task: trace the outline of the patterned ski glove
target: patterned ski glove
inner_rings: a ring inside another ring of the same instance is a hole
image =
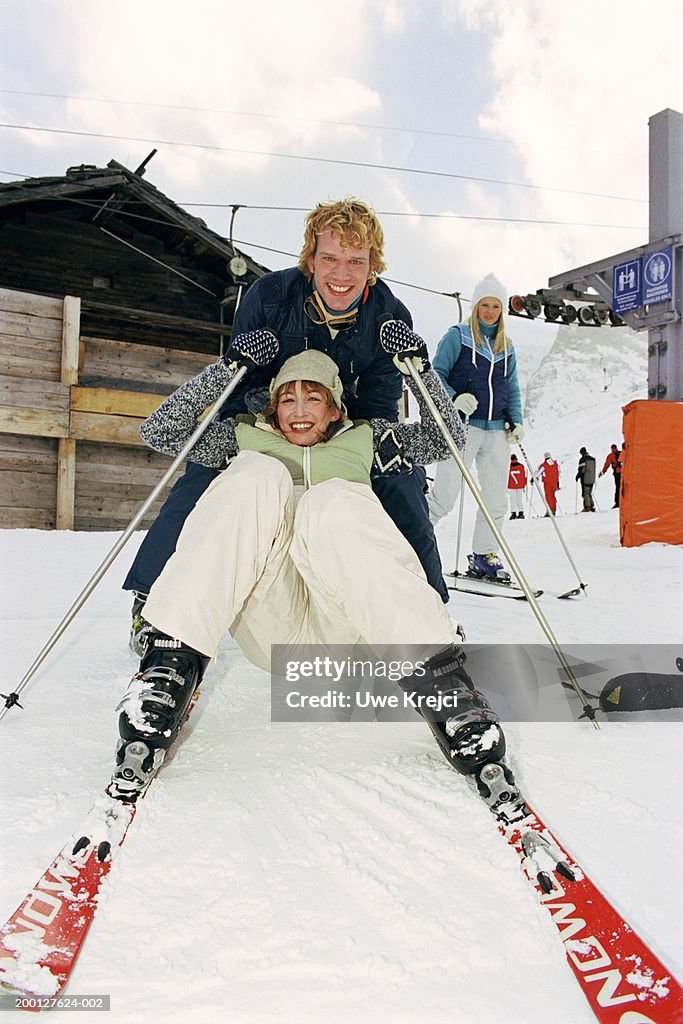
[[[379,328],[380,341],[385,351],[391,356],[394,363],[403,374],[409,374],[405,361],[408,358],[412,359],[414,366],[420,374],[430,368],[429,358],[425,342],[402,321],[390,319],[383,322]]]
[[[513,425],[511,429],[506,429],[506,436],[509,444],[514,444],[522,441],[525,435],[524,429],[522,425]]]
[[[223,356],[223,360],[228,367],[236,369],[240,367],[246,367],[248,371],[268,365],[276,356],[279,349],[279,342],[274,333],[268,330],[261,329],[236,335],[230,346]]]

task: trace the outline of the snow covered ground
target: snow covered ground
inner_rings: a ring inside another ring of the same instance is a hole
[[[122,854],[110,873],[99,912],[68,989],[73,994],[111,994],[111,1024],[149,1021],[248,1024],[369,1024],[383,1018],[395,1024],[587,1024],[594,1019],[566,964],[560,940],[545,911],[539,907],[488,811],[442,760],[422,723],[270,724],[270,677],[247,663],[228,640],[206,675],[199,702],[178,747],[142,804]],[[636,719],[605,720],[598,732],[587,722],[512,722],[506,727],[510,756],[520,783],[549,824],[611,900],[680,979],[683,975],[681,869],[680,715],[664,713]],[[0,724],[0,919],[5,919],[73,830],[110,774],[116,731],[115,706],[137,664],[126,647],[130,600],[118,589],[137,540],[125,550],[23,694],[24,711],[13,709]],[[560,495],[564,514],[558,521],[588,594],[568,602],[544,594],[540,604],[560,644],[643,645],[642,660],[673,671],[670,659],[680,638],[683,580],[681,550],[667,545],[620,548],[610,478],[596,487],[601,513],[573,515],[573,472]],[[11,691],[115,540],[113,535],[2,530],[3,606],[0,617],[4,691]],[[456,595],[449,607],[474,643],[543,643],[541,630],[526,602]],[[537,499],[527,520],[507,524],[507,537],[531,582],[549,591],[566,589],[577,580]],[[536,428],[528,444],[535,462],[555,442],[571,453],[583,442],[607,449],[620,422],[612,409],[613,422],[580,420],[583,433]],[[454,567],[455,515],[438,527],[445,568]],[[470,538],[473,502],[467,498],[462,561]],[[100,1022],[101,1015],[84,1012],[78,1020]]]

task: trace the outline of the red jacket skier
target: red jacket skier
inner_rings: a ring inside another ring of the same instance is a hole
[[[620,451],[616,444],[612,444],[599,475],[601,477],[611,468],[614,476],[615,488],[614,503],[613,508],[619,508],[620,488],[623,454],[623,449]]]
[[[523,498],[527,483],[527,476],[525,468],[518,460],[517,455],[511,454],[508,478],[508,487],[510,503],[510,519],[524,519]]]
[[[544,453],[544,460],[537,470],[537,474],[543,483],[545,498],[551,513],[555,516],[557,507],[556,492],[559,488],[559,465],[552,457],[549,451]]]

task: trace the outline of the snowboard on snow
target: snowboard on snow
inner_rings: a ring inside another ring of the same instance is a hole
[[[678,673],[657,673],[642,671],[621,674],[610,679],[603,688],[599,697],[600,708],[605,712],[631,712],[683,708],[683,658],[677,658]]]

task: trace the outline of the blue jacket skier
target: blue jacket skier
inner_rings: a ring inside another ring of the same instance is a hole
[[[507,509],[508,445],[523,440],[521,395],[514,348],[506,333],[504,318],[507,295],[503,285],[491,273],[476,285],[472,297],[472,314],[467,322],[449,328],[439,343],[433,364],[456,408],[468,422],[468,436],[464,458],[467,467],[476,462],[479,485],[488,509],[499,530],[503,529]],[[468,557],[470,574],[500,580],[510,580],[498,556],[495,536],[478,509],[476,518],[471,553]],[[460,490],[461,475],[454,462],[437,465],[434,484],[428,496],[430,515],[434,524],[452,511]]]

